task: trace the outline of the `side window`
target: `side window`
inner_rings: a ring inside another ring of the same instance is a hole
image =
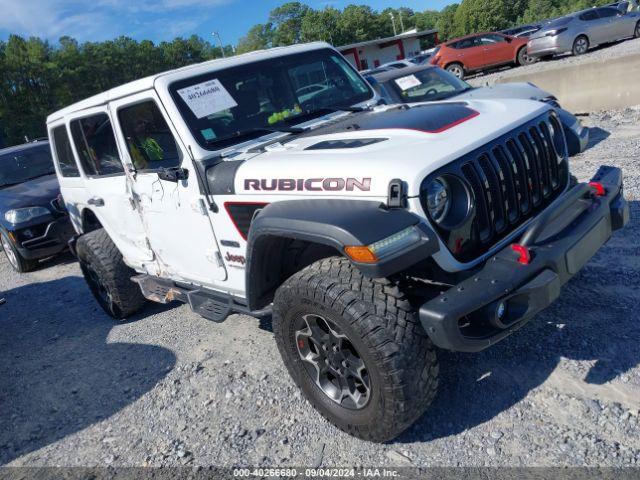
[[[592,10],[582,14],[579,18],[584,21],[591,21],[595,20],[599,18],[597,14],[594,10]]]
[[[71,147],[65,126],[64,125],[55,128],[52,130],[52,134],[55,154],[55,158],[62,176],[65,177],[79,177],[80,175]]]
[[[182,163],[175,140],[162,114],[154,101],[145,101],[145,102],[126,107],[119,110],[118,116],[127,147],[133,163],[137,170],[144,170],[177,167]]]
[[[599,8],[598,11],[600,18],[608,18],[617,16],[619,12],[617,9],[611,8]]]
[[[503,42],[507,41],[504,39],[506,38],[499,35],[491,34],[487,34],[480,37],[480,44],[485,45],[493,45],[497,43]]]
[[[125,173],[119,156],[111,123],[107,114],[100,113],[95,115],[76,120],[71,123],[71,132],[83,169],[88,176],[99,176],[119,174]]]

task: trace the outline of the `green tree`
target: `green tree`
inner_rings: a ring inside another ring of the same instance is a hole
[[[273,42],[274,46],[282,46],[291,45],[299,42],[301,38],[301,29],[304,17],[310,11],[309,7],[299,2],[289,2],[271,11],[269,21],[273,25],[274,29]]]
[[[271,23],[259,24],[255,25],[248,31],[246,35],[240,38],[236,49],[237,53],[244,53],[256,50],[266,49],[272,46],[274,33],[273,27]]]

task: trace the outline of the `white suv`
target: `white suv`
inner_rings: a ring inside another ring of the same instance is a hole
[[[570,178],[564,133],[552,106],[529,100],[478,100],[378,107],[374,91],[337,51],[322,42],[253,53],[187,67],[127,84],[58,111],[48,118],[48,130],[64,200],[78,235],[71,243],[92,292],[105,311],[119,320],[139,310],[147,299],[164,303],[180,300],[205,317],[219,323],[233,312],[272,317],[275,340],[290,374],[312,404],[335,425],[361,438],[382,442],[399,434],[424,412],[435,395],[438,382],[437,348],[478,352],[513,332],[560,295],[560,288],[629,217],[620,170],[602,166],[591,184],[578,184]]]

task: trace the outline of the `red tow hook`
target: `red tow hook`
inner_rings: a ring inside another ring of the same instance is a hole
[[[513,251],[519,254],[518,262],[524,265],[528,265],[531,259],[531,255],[529,250],[527,247],[520,244],[512,244],[511,247]]]
[[[606,195],[606,191],[603,185],[599,182],[589,182],[589,185],[595,189],[595,192],[596,196],[604,196]]]

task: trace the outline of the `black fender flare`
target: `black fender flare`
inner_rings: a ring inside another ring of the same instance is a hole
[[[246,275],[247,297],[250,308],[262,308],[265,278],[269,278],[268,266],[270,257],[274,253],[269,251],[270,240],[277,238],[301,240],[334,248],[338,254],[344,255],[344,247],[351,246],[370,245],[411,227],[415,227],[420,236],[420,240],[403,250],[392,254],[373,264],[352,262],[365,276],[374,278],[385,277],[399,272],[431,256],[439,250],[439,243],[436,234],[420,217],[404,209],[390,209],[379,202],[362,200],[318,199],[307,199],[276,202],[268,205],[257,213],[251,224],[248,238]]]

